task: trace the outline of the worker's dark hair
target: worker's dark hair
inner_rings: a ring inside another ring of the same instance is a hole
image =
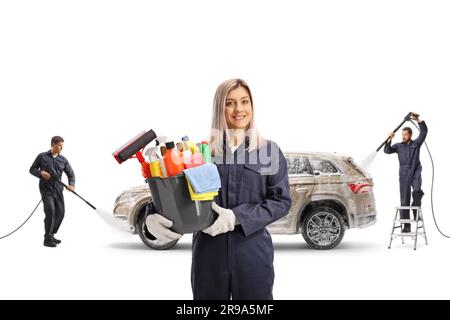
[[[51,141],[51,145],[57,144],[61,142],[64,142],[64,139],[60,136],[55,136],[53,137],[52,137]]]
[[[408,132],[411,136],[413,132],[411,128],[409,127],[405,127],[404,126],[403,131],[408,131]]]

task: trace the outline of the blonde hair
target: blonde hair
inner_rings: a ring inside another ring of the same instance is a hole
[[[246,89],[249,95],[252,108],[252,116],[249,124],[245,131],[245,135],[249,140],[248,151],[258,150],[264,144],[265,139],[260,135],[255,123],[254,106],[251,91],[247,83],[241,79],[230,79],[221,83],[217,89],[214,98],[213,106],[211,130],[209,138],[209,143],[214,156],[221,155],[223,150],[223,143],[224,133],[226,136],[226,142],[230,141],[232,129],[229,128],[225,117],[225,105],[227,96],[229,92],[237,88],[242,87]]]

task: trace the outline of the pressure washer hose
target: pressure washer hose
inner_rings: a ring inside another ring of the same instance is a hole
[[[25,221],[17,228],[13,231],[9,233],[6,235],[0,237],[0,241],[1,240],[13,234],[20,229],[23,225],[27,223],[28,221],[33,215],[41,203],[42,202],[42,198]],[[97,208],[89,202],[74,191],[71,191],[72,193],[82,200],[89,206],[93,209],[96,210],[97,210]],[[68,189],[68,186],[60,180],[58,176],[54,174],[52,176],[56,178],[56,181],[60,183],[61,185],[67,189]]]
[[[434,182],[435,172],[434,161],[431,153],[426,141],[424,143],[425,145],[431,161],[432,169],[431,191],[430,197],[431,201],[431,209],[434,222],[436,227],[440,234],[446,238],[450,238],[450,236],[442,232],[438,224],[435,216],[434,207],[434,202],[433,198],[434,190]],[[420,131],[419,127],[412,121],[410,122]]]
[[[11,232],[5,235],[0,237],[0,241],[1,240],[10,236],[16,232],[25,225],[28,221],[33,215],[34,214],[41,203],[42,201],[42,199],[41,199],[31,213],[28,217],[21,225]]]

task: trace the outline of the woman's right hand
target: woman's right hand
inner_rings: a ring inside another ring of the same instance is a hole
[[[156,238],[162,242],[167,243],[177,240],[183,236],[168,229],[173,226],[173,222],[164,217],[158,213],[154,213],[147,216],[146,221],[146,225],[149,232]]]

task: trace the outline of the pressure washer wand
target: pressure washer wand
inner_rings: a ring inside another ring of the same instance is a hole
[[[82,200],[94,210],[97,210],[97,208],[81,196],[77,193],[74,191],[70,191]],[[63,185],[67,190],[68,188],[68,186],[60,180],[58,179],[57,181]]]
[[[76,192],[74,191],[70,191],[82,200],[89,206],[94,210],[97,210],[97,208],[81,196]],[[55,180],[67,189],[68,189],[68,185],[61,181],[57,175],[52,172],[51,171],[51,175],[54,180]]]
[[[411,116],[412,114],[410,111],[405,117],[401,123],[397,126],[393,132],[396,133],[406,122],[411,120]],[[377,153],[389,140],[389,138],[387,138],[376,150]]]

